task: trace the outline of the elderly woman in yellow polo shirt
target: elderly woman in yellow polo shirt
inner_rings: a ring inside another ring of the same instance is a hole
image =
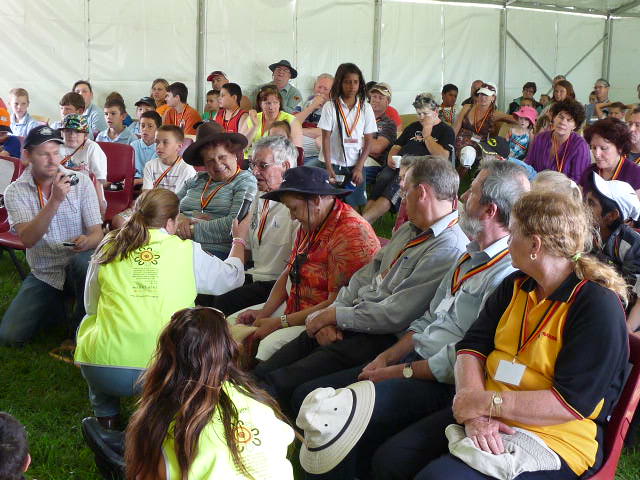
[[[623,279],[615,270],[587,253],[591,232],[585,207],[565,194],[532,191],[522,196],[512,210],[510,226],[510,252],[513,265],[520,270],[506,278],[487,301],[477,320],[458,344],[455,368],[456,392],[453,403],[453,415],[435,414],[423,420],[419,431],[431,434],[430,445],[412,450],[417,468],[409,476],[418,480],[508,478],[520,480],[569,480],[598,469],[602,458],[602,433],[623,386],[628,358],[628,336],[622,303],[626,301],[627,288]],[[436,445],[446,448],[445,427],[451,454],[435,459]],[[511,433],[527,442],[527,449],[519,448]],[[388,442],[379,451],[393,452],[394,446]],[[387,454],[386,461],[391,465],[399,459]],[[390,442],[402,443],[397,436]],[[411,462],[404,458],[403,468]]]
[[[177,216],[179,212],[179,199],[173,192],[165,189],[152,189],[140,195],[132,216],[122,228],[110,232],[98,247],[89,266],[85,294],[86,315],[78,330],[75,357],[88,384],[90,401],[101,425],[106,428],[116,428],[119,421],[119,397],[136,394],[138,377],[149,365],[160,332],[175,311],[193,305],[197,293],[221,294],[240,286],[244,280],[244,251],[249,219],[233,224],[233,246],[228,258],[223,261],[204,252],[199,244],[175,236]]]
[[[223,313],[210,307],[196,307],[176,312],[160,336],[154,361],[144,376],[144,388],[139,408],[134,414],[128,427],[126,441],[126,462],[127,478],[140,480],[209,479],[232,480],[256,479],[293,480],[293,469],[287,458],[287,449],[294,439],[294,433],[274,400],[256,386],[250,377],[238,365],[238,346],[232,338]]]

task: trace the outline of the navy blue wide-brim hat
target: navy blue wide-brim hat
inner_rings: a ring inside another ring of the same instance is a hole
[[[281,66],[289,69],[291,73],[291,79],[295,79],[297,77],[298,73],[296,69],[292,66],[288,60],[283,59],[278,62],[269,65],[269,68],[273,73],[276,68]]]
[[[329,180],[329,176],[326,170],[321,168],[308,166],[301,166],[286,170],[283,177],[283,181],[278,189],[268,192],[260,197],[264,199],[279,201],[281,193],[296,193],[314,195],[325,195],[344,196],[352,193],[350,190],[337,188],[332,185]]]

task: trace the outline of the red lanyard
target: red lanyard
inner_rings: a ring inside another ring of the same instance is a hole
[[[357,104],[357,109],[356,116],[352,125],[349,126],[347,119],[342,107],[340,100],[337,102],[340,115],[343,121],[346,133],[348,137],[351,137],[353,132],[357,125],[360,117],[361,111],[361,102],[358,100],[356,100]]]
[[[182,159],[182,157],[178,157],[178,159],[170,166],[155,180],[153,184],[153,188],[156,188],[160,183],[166,176]]]
[[[609,180],[615,180],[617,179],[619,175],[623,165],[626,158],[626,154],[620,157],[620,158],[612,176]],[[603,177],[604,178],[602,169],[599,169],[599,175]]]
[[[261,244],[261,242],[267,219],[270,207],[270,203],[269,200],[265,200],[263,205],[260,222],[257,234],[258,244]]]
[[[564,167],[566,157],[568,153],[569,149],[569,145],[571,141],[571,134],[566,142],[564,152],[560,161],[559,156],[559,148],[556,140],[552,132],[552,142],[553,146],[557,172],[562,172]]]
[[[207,189],[212,181],[210,177],[206,184],[201,195],[201,210],[203,213],[205,209],[218,192],[222,188],[227,185],[234,180],[241,171],[242,170],[238,167],[236,171],[232,177],[217,187],[205,198],[205,193]]]
[[[454,272],[451,283],[451,294],[455,295],[465,281],[482,272],[490,268],[501,260],[510,253],[507,247],[487,262],[476,267],[470,270],[460,278],[460,273],[462,265],[472,257],[467,253],[465,253],[459,262]]]
[[[441,114],[444,119],[446,123],[452,124],[453,122],[454,117],[455,113],[454,108],[456,107],[446,107],[450,109],[449,110],[448,113],[446,108],[441,106],[440,109]]]

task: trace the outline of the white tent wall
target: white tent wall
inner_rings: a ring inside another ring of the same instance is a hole
[[[107,93],[115,89],[123,95],[132,115],[134,100],[149,93],[150,82],[157,77],[183,82],[190,88],[189,102],[200,109],[195,100],[208,90],[207,72],[221,68],[250,95],[257,85],[270,80],[269,63],[286,57],[298,68],[300,76],[293,82],[305,95],[310,93],[315,75],[325,72],[334,73],[338,63],[349,61],[359,64],[367,80],[373,78],[390,83],[394,91],[393,105],[402,113],[412,113],[411,102],[417,92],[430,91],[437,95],[443,83],[455,83],[460,89],[460,99],[467,97],[470,81],[479,78],[498,84],[500,73],[500,23],[502,9],[487,5],[459,5],[420,0],[249,0],[237,3],[220,0],[109,0],[4,0],[0,2],[0,18],[5,28],[4,69],[0,79],[0,94],[6,101],[9,88],[21,86],[30,90],[31,112],[58,119],[58,100],[78,79],[85,78],[93,83],[97,105],[101,105]],[[568,71],[605,33],[606,17],[570,15],[543,11],[507,8],[507,28],[551,76]],[[640,49],[632,40],[640,27],[640,19],[613,19],[611,67],[612,98],[630,102],[637,100],[635,87],[640,79],[635,68]],[[538,85],[538,94],[549,89],[550,82],[510,38],[506,38],[505,91],[499,94],[505,105],[520,94],[523,83],[533,79]],[[604,42],[594,49],[569,75],[580,101],[585,102],[595,79],[601,76]],[[202,35],[198,30],[198,14],[205,12]],[[379,43],[374,40],[378,20],[380,27]],[[196,81],[199,60],[202,76]]]

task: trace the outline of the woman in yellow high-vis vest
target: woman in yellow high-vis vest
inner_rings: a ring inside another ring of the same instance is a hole
[[[238,365],[238,346],[231,336],[224,314],[210,307],[195,307],[176,312],[160,336],[154,360],[143,377],[144,387],[139,408],[130,420],[126,440],[126,471],[128,480],[222,479],[226,480],[255,479],[293,480],[292,466],[286,458],[288,445],[294,440],[294,434],[274,400],[256,386],[248,375]]]
[[[248,218],[238,224],[234,220],[233,231],[233,246],[228,258],[223,261],[204,252],[199,244],[176,237],[176,218],[179,212],[179,200],[175,194],[165,189],[154,189],[140,195],[133,215],[122,228],[109,233],[98,247],[92,259],[87,276],[85,295],[86,315],[78,329],[75,362],[79,365],[89,387],[89,396],[96,416],[104,428],[117,428],[119,413],[119,397],[135,395],[139,377],[149,364],[161,331],[176,311],[193,305],[197,293],[219,295],[242,285],[244,280],[244,246],[249,224]]]

